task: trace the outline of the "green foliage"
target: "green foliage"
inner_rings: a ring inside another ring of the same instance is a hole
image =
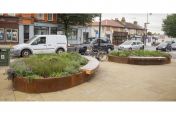
[[[75,25],[73,26],[78,25],[84,26],[92,22],[94,18],[95,17],[99,15],[97,14],[58,14],[58,22],[59,24],[63,24],[64,25],[63,29],[65,33],[65,34],[68,38],[68,34],[70,30],[70,26]]]
[[[167,18],[163,20],[162,30],[166,33],[165,34],[171,37],[176,37],[176,14],[170,14],[172,15],[167,15]]]
[[[128,51],[124,50],[126,51],[112,51],[110,54],[110,55],[122,57],[135,56],[142,56],[146,57],[148,56],[151,57],[149,56],[153,57],[162,56],[160,57],[165,57],[169,58],[171,56],[169,54],[158,51],[154,51],[142,50]]]
[[[18,76],[22,76],[31,78],[42,77],[60,77],[65,76],[69,74],[73,74],[74,73],[79,72],[79,68],[84,65],[87,64],[87,59],[83,58],[80,54],[76,53],[61,53],[63,54],[59,54],[37,55],[33,55],[28,58],[21,59],[14,62],[9,66],[13,69],[14,69]]]

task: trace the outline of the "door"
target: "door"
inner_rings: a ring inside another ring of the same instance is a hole
[[[32,49],[34,54],[42,54],[47,52],[46,38],[47,37],[40,37],[36,39],[31,45],[31,49]]]
[[[46,39],[46,46],[47,48],[46,53],[55,53],[56,45],[56,41],[57,43],[56,38],[50,37],[52,36],[47,36]],[[59,38],[58,37],[58,39],[59,39]]]
[[[29,25],[24,25],[24,43],[26,43],[29,39]]]
[[[133,42],[132,44],[132,48],[133,50],[137,50],[138,48],[137,42]]]

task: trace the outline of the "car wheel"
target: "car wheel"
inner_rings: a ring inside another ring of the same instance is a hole
[[[31,56],[31,54],[30,50],[26,50],[28,49],[24,50],[23,50],[21,54],[22,57],[28,57],[30,54]]]
[[[109,47],[107,51],[108,51],[108,53],[112,51],[111,47],[110,49]]]
[[[55,52],[58,54],[65,52],[64,51],[64,49],[60,48]]]

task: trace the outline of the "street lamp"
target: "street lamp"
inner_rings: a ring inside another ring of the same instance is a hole
[[[152,15],[152,13],[147,13],[147,21],[148,22],[144,23],[144,27],[146,32],[144,38],[144,45],[146,45],[147,33],[147,25],[150,24],[148,20],[149,15]]]
[[[101,37],[101,14],[100,12],[99,19],[99,38]],[[100,45],[100,40],[99,40],[98,45],[99,47]]]

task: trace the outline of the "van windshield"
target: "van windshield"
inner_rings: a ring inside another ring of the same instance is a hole
[[[37,36],[33,36],[33,37],[29,39],[26,43],[27,44],[31,43],[31,41],[33,41],[36,37]]]

